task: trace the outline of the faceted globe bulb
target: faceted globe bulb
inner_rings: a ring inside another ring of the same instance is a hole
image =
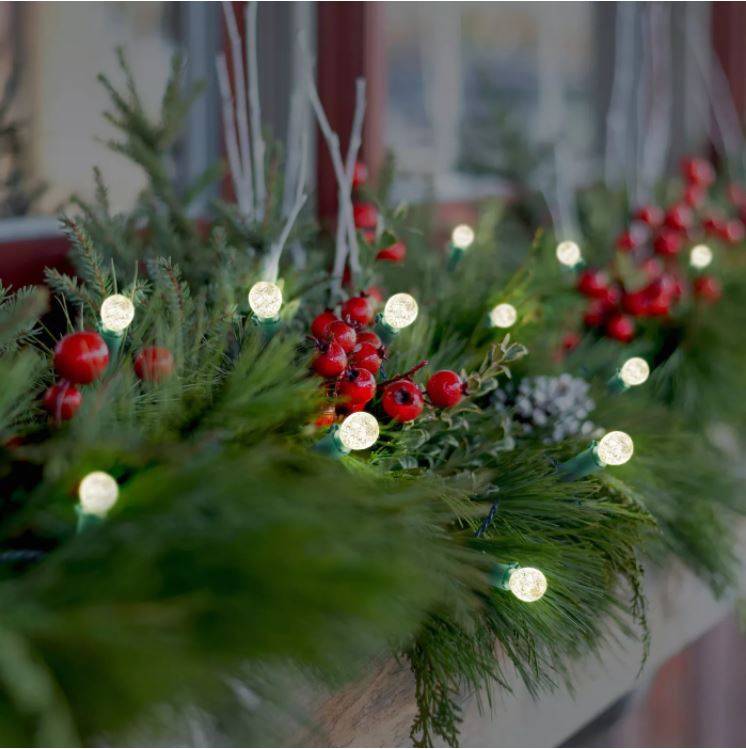
[[[527,567],[513,569],[510,575],[508,582],[508,586],[513,595],[520,600],[528,603],[537,601],[542,598],[547,589],[547,580],[543,573],[538,569]]]
[[[515,324],[517,317],[517,311],[513,305],[506,303],[502,303],[494,307],[489,314],[490,323],[493,327],[504,328],[508,328]]]
[[[701,244],[693,247],[690,252],[690,263],[693,268],[698,269],[703,269],[710,265],[713,259],[713,254],[711,249],[707,245]]]
[[[570,241],[563,241],[558,244],[556,248],[556,257],[561,264],[568,267],[573,267],[582,261],[582,256],[580,248],[577,243]]]
[[[404,293],[397,293],[390,297],[386,302],[383,313],[383,321],[392,328],[396,330],[402,329],[412,324],[416,319],[418,315],[418,306],[416,301],[411,295]]]
[[[279,286],[271,282],[266,282],[262,281],[254,284],[251,288],[248,295],[248,300],[250,308],[257,318],[264,319],[272,319],[276,317],[280,311],[283,299],[282,292]]]
[[[642,384],[647,381],[650,373],[650,369],[646,360],[640,357],[632,357],[624,362],[620,370],[619,376],[627,387],[637,386]]]
[[[596,449],[598,457],[603,464],[615,466],[624,464],[629,461],[633,454],[634,450],[634,445],[630,436],[622,431],[612,431],[602,437]]]
[[[341,423],[337,436],[343,446],[349,450],[363,450],[369,448],[377,441],[379,434],[379,423],[373,415],[364,411],[349,414]]]
[[[471,246],[475,238],[474,230],[469,226],[465,224],[454,226],[451,237],[451,241],[454,246],[460,249],[465,250]]]
[[[78,493],[81,507],[86,514],[104,517],[117,501],[119,491],[117,482],[111,475],[102,471],[95,471],[86,475],[80,483]]]
[[[100,318],[103,326],[106,330],[117,333],[121,333],[130,325],[134,318],[135,314],[135,308],[133,303],[130,298],[120,294],[115,294],[104,299],[100,309]]]

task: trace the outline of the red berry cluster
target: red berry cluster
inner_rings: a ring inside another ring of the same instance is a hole
[[[746,231],[740,219],[722,219],[706,207],[709,191],[715,180],[715,170],[708,160],[695,157],[684,160],[682,167],[684,185],[681,199],[664,210],[654,205],[646,205],[635,212],[629,225],[617,238],[616,250],[632,259],[637,269],[634,280],[624,279],[615,261],[608,269],[588,268],[581,272],[577,281],[577,290],[589,299],[583,318],[586,326],[600,331],[605,336],[626,343],[635,338],[636,320],[642,318],[666,318],[688,294],[706,301],[717,301],[721,292],[719,283],[713,276],[699,275],[688,285],[680,260],[682,251],[709,236],[724,243],[735,244],[743,240]],[[741,209],[746,215],[746,191],[731,186],[731,194],[742,200]]]
[[[315,421],[317,426],[328,426],[333,423],[337,412],[348,413],[364,410],[381,389],[381,408],[391,420],[405,422],[415,420],[424,410],[425,399],[421,389],[412,379],[413,374],[426,363],[422,363],[404,375],[379,383],[376,379],[386,355],[386,350],[377,334],[368,328],[373,323],[375,313],[371,294],[363,292],[357,296],[350,298],[341,305],[339,317],[329,308],[315,317],[310,327],[317,351],[311,365],[314,372],[326,380],[329,394],[339,400],[336,410],[330,406],[324,409]],[[452,407],[460,401],[465,391],[464,383],[455,372],[444,370],[434,374],[427,383],[427,393],[433,406],[440,408]]]
[[[77,386],[89,384],[99,378],[105,371],[109,363],[109,351],[104,339],[95,331],[82,331],[65,335],[55,346],[53,361],[54,368],[60,379],[47,389],[42,400],[42,405],[58,423],[72,418],[82,405],[82,394]],[[173,370],[173,357],[169,349],[157,347],[146,347],[136,356],[134,364],[135,372],[141,380],[158,381],[168,377]]]
[[[360,230],[367,243],[375,243],[379,221],[379,213],[375,204],[364,199],[361,199],[360,190],[367,184],[368,174],[367,166],[362,162],[358,161],[355,165],[352,184],[354,192],[353,207],[353,216],[356,229]],[[397,263],[405,261],[407,249],[405,243],[396,239],[388,232],[384,232],[376,256],[376,260]]]

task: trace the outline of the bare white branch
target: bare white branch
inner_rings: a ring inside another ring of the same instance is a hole
[[[247,215],[251,215],[251,198],[246,192],[246,178],[241,163],[235,123],[235,116],[225,56],[221,53],[217,57],[216,62],[217,76],[221,100],[225,142],[231,176],[235,194],[240,210]]]
[[[360,77],[356,81],[356,96],[353,120],[345,165],[345,184],[340,186],[338,221],[342,221],[343,215],[346,215],[347,236],[349,248],[350,267],[354,276],[360,273],[359,250],[352,206],[352,182],[355,165],[362,141],[362,131],[366,106],[366,80]],[[344,202],[346,209],[341,208]]]
[[[261,130],[261,111],[258,72],[257,39],[257,8],[258,4],[256,0],[251,0],[246,4],[245,19],[247,34],[246,59],[248,74],[248,92],[250,105],[251,129],[253,152],[255,191],[258,214],[260,218],[264,217],[266,197],[264,158],[265,148]]]
[[[247,108],[245,73],[243,63],[241,40],[231,2],[224,0],[222,4],[228,33],[235,86],[238,133],[241,163],[245,179],[252,180],[252,168],[250,148]],[[253,206],[252,214],[256,214],[256,207]],[[253,199],[255,194],[253,188],[251,194]]]

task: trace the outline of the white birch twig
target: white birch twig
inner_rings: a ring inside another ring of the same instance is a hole
[[[356,96],[353,120],[345,165],[345,184],[340,186],[338,221],[342,221],[343,215],[343,201],[347,208],[344,212],[347,216],[346,224],[349,249],[350,265],[353,275],[359,274],[360,270],[359,251],[352,207],[352,183],[355,165],[362,141],[362,131],[366,106],[366,84],[365,79],[359,77],[356,81]]]
[[[241,40],[231,3],[227,0],[223,0],[222,5],[228,33],[235,86],[238,130],[238,138],[242,168],[245,180],[252,180],[252,168],[250,148],[246,93],[246,84],[241,45]],[[252,213],[256,215],[256,206],[252,206]],[[253,199],[255,193],[252,188],[251,194]],[[256,164],[258,170],[260,165]]]
[[[251,124],[256,202],[259,218],[263,218],[266,204],[266,193],[264,159],[265,148],[261,130],[261,111],[258,72],[257,39],[257,0],[250,0],[247,4],[245,14],[247,37],[246,55],[248,74],[248,91],[250,106]]]
[[[301,144],[301,157],[296,189],[295,201],[288,215],[284,226],[278,238],[272,245],[265,269],[264,280],[275,282],[277,278],[281,256],[289,235],[307,198],[305,191],[307,155],[307,137],[303,136]]]
[[[224,54],[218,54],[216,61],[217,77],[222,105],[223,123],[226,148],[233,187],[240,210],[247,215],[251,215],[251,196],[247,194],[247,182],[241,161],[235,123],[235,115],[229,80],[226,60]]]

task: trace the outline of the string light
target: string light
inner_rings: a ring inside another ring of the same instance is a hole
[[[556,256],[560,264],[569,268],[575,268],[582,263],[582,254],[579,245],[573,241],[567,240],[559,243],[556,248]]]
[[[350,413],[339,425],[333,425],[326,434],[314,446],[315,450],[333,457],[339,458],[348,454],[352,451],[364,450],[373,446],[379,437],[380,429],[377,419],[371,414],[364,411]]]
[[[621,367],[608,383],[609,390],[613,392],[622,392],[628,388],[638,386],[643,384],[648,380],[650,373],[650,368],[646,360],[640,357],[631,357],[625,361]]]
[[[704,269],[710,265],[713,259],[713,252],[707,245],[699,244],[691,248],[690,255],[690,263],[692,267],[698,270]]]
[[[489,316],[490,323],[492,327],[505,328],[510,328],[517,320],[517,311],[513,305],[506,303],[501,303],[496,306],[490,311]]]
[[[632,438],[623,431],[611,431],[604,435],[598,443],[593,443],[584,451],[558,466],[558,474],[563,481],[570,481],[580,479],[608,466],[618,466],[627,463],[634,454],[634,446]]]
[[[118,484],[112,476],[102,471],[95,471],[88,474],[81,480],[78,491],[81,511],[85,514],[100,518],[104,518],[117,501],[119,492]]]
[[[274,283],[265,281],[261,281],[254,284],[251,288],[248,294],[248,300],[249,306],[258,320],[263,321],[267,321],[276,320],[278,316],[282,305],[283,299],[282,291],[278,285]]]
[[[131,299],[121,294],[114,294],[104,299],[100,309],[100,317],[103,328],[108,331],[115,333],[122,334],[133,321],[135,314],[135,308]]]
[[[473,244],[475,237],[474,231],[468,224],[461,224],[454,227],[451,236],[451,242],[454,247],[462,250],[466,250]]]
[[[517,563],[503,564],[497,563],[493,571],[493,581],[496,588],[509,591],[518,599],[524,602],[531,603],[540,600],[546,592],[548,587],[545,575],[538,569],[531,567],[521,567]]]
[[[386,345],[390,343],[399,331],[409,326],[418,318],[418,305],[414,297],[406,293],[398,293],[393,295],[387,300],[382,314],[377,317],[375,331]]]

